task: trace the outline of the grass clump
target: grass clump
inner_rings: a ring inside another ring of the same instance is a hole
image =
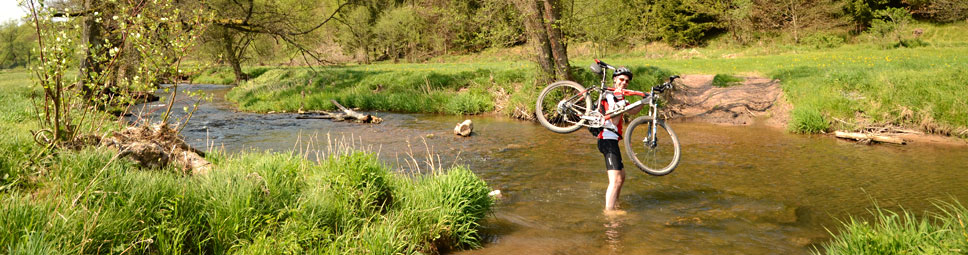
[[[732,75],[724,74],[717,74],[713,77],[712,84],[714,86],[723,88],[738,85],[743,81],[743,79]]]
[[[870,221],[850,217],[839,230],[839,234],[834,235],[833,239],[822,245],[825,254],[961,254],[968,250],[968,230],[964,221],[968,214],[968,209],[959,203],[935,203],[940,212],[920,217],[906,210],[896,212],[876,207],[871,213],[874,218]]]

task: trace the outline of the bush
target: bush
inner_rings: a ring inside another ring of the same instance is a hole
[[[821,32],[809,35],[801,40],[801,44],[814,47],[814,48],[819,49],[833,48],[840,47],[845,41],[843,37],[838,36],[826,33]]]

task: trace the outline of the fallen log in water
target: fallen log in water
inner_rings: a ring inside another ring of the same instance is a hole
[[[371,123],[378,124],[383,121],[381,118],[367,114],[361,114],[343,106],[334,100],[330,101],[342,111],[342,113],[338,112],[317,111],[307,112],[303,112],[295,119],[329,119],[333,121],[347,121],[347,120],[359,123]]]
[[[839,138],[851,139],[861,141],[873,141],[887,143],[901,144],[905,144],[904,140],[900,138],[882,135],[870,134],[864,133],[850,132],[836,131],[835,136]]]

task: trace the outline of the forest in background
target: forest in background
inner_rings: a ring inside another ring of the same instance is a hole
[[[212,25],[203,35],[191,59],[198,62],[233,67],[238,81],[248,79],[240,66],[265,65],[331,65],[385,61],[421,62],[435,57],[473,53],[527,44],[529,40],[527,20],[543,19],[528,11],[528,6],[548,7],[556,17],[543,25],[560,30],[558,38],[550,38],[566,48],[584,44],[596,56],[615,53],[660,41],[676,48],[703,47],[714,41],[734,47],[754,47],[768,45],[803,45],[819,47],[833,47],[858,40],[858,34],[887,39],[894,46],[918,46],[917,35],[898,32],[912,21],[943,23],[964,21],[968,16],[968,2],[957,0],[637,0],[628,1],[616,0],[592,1],[585,0],[513,1],[491,0],[352,0],[348,1],[248,0],[178,1],[183,9],[203,8],[213,14]],[[110,22],[92,23],[87,20],[115,16],[118,8],[109,1],[95,0],[44,1],[44,3],[67,22],[75,22],[78,36],[92,38],[119,38]],[[29,63],[36,39],[30,24],[22,21],[8,21],[0,26],[0,68],[24,67]],[[94,47],[121,46],[94,43]],[[101,25],[100,29],[90,29],[89,25]]]

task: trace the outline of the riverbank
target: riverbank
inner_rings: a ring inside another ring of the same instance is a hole
[[[493,205],[487,184],[467,168],[455,167],[424,174],[393,171],[373,154],[357,150],[348,145],[314,149],[322,152],[318,163],[292,153],[250,152],[228,155],[215,152],[207,153],[206,159],[213,163],[213,170],[207,175],[189,176],[174,168],[144,169],[124,158],[114,158],[116,152],[102,147],[91,147],[76,151],[65,150],[44,159],[32,158],[38,150],[28,131],[37,128],[30,99],[40,94],[28,87],[30,74],[21,71],[0,73],[0,189],[0,247],[13,254],[78,253],[216,253],[257,254],[335,252],[388,254],[407,253],[434,253],[455,249],[478,247],[481,243],[480,223]]]
[[[968,138],[968,90],[963,89],[968,74],[962,71],[968,69],[968,43],[956,38],[965,24],[930,27],[922,37],[928,46],[916,48],[887,48],[877,43],[861,43],[821,49],[802,47],[772,48],[768,50],[712,48],[677,50],[655,46],[601,58],[606,62],[630,67],[636,75],[632,88],[643,90],[672,74],[698,74],[732,76],[764,77],[779,80],[786,101],[791,105],[787,130],[798,133],[821,133],[836,130],[859,130],[873,126],[890,126],[945,136]],[[459,114],[497,113],[518,118],[530,119],[533,114],[532,103],[544,84],[536,84],[531,74],[534,68],[524,57],[515,59],[496,52],[489,56],[440,59],[446,63],[380,64],[309,69],[283,67],[254,69],[255,78],[238,86],[229,95],[229,99],[236,102],[242,110],[258,112],[295,112],[301,110],[332,110],[329,99],[334,99],[347,106],[365,110]],[[584,68],[592,62],[592,57],[572,56],[578,82],[585,84],[597,84],[596,78]]]

